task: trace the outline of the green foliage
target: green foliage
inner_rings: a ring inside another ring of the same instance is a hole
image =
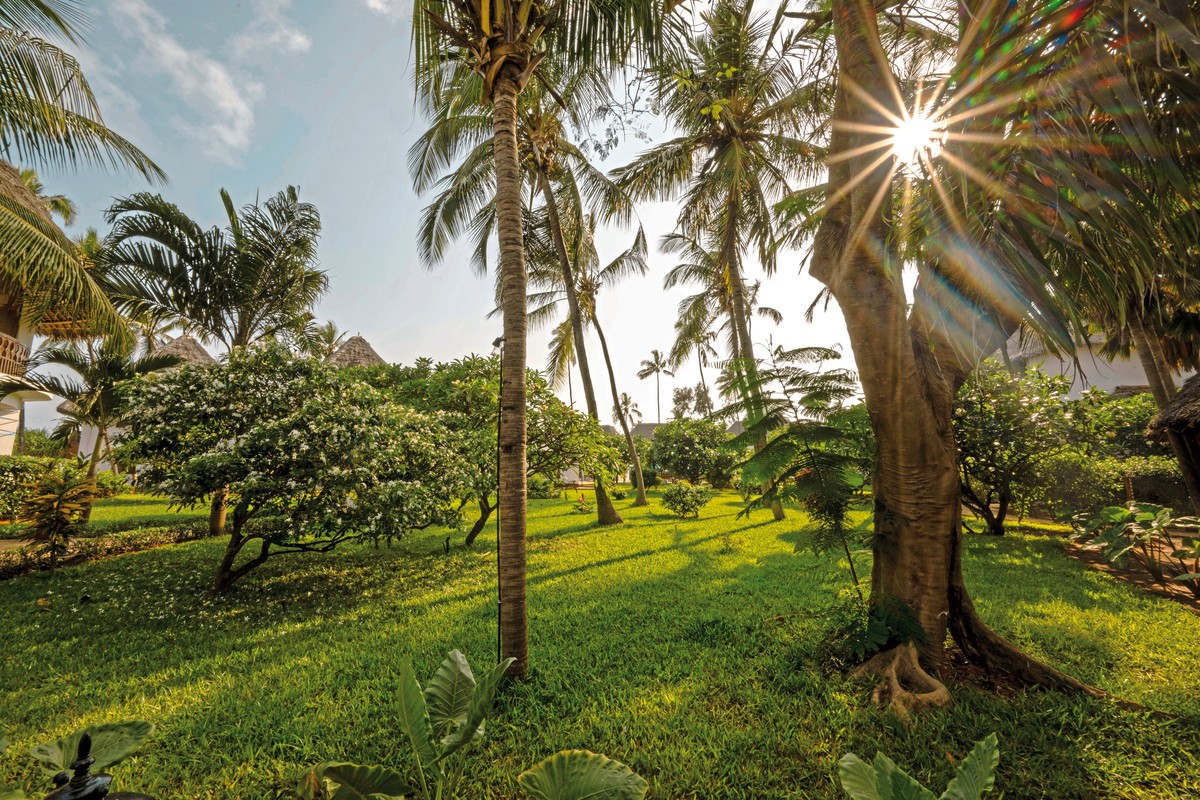
[[[543,475],[535,474],[529,477],[527,481],[527,495],[529,499],[554,499],[560,496],[560,484]]]
[[[1055,519],[1069,519],[1078,512],[1092,510],[1111,504],[1123,495],[1120,464],[1110,460],[1091,457],[1081,450],[1071,449],[1054,454],[1040,461],[1036,469],[1035,485],[1037,489],[1036,501],[1045,505]]]
[[[627,490],[619,489],[613,489],[610,493],[614,500],[623,500],[627,498],[628,494]]]
[[[712,491],[706,486],[694,486],[684,483],[673,483],[662,492],[661,502],[666,508],[681,517],[692,517],[699,518],[700,509],[709,503],[712,498]]]
[[[59,458],[65,455],[65,442],[52,436],[50,432],[40,428],[26,428],[22,436],[21,451],[20,455],[37,458]]]
[[[130,486],[126,479],[125,475],[110,471],[103,471],[96,476],[97,497],[104,499],[115,497],[129,491]]]
[[[2,456],[0,460],[0,519],[15,519],[30,491],[30,484],[37,478],[46,472],[52,462],[28,456]]]
[[[1156,456],[1171,456],[1171,451],[1165,444],[1147,439],[1146,432],[1151,420],[1159,412],[1152,395],[1146,392],[1117,398],[1097,387],[1091,387],[1078,399],[1069,403],[1067,432],[1072,445],[1092,455],[1124,458]]]
[[[1067,448],[1068,406],[1065,398],[1070,385],[1063,376],[1050,376],[1039,370],[1032,370],[1014,376],[999,362],[986,361],[972,373],[959,391],[953,420],[955,439],[958,446],[962,502],[987,523],[989,533],[1002,534],[1008,509],[1015,504],[1024,512],[1030,507],[1039,464]]]
[[[598,754],[583,750],[569,750],[560,752],[542,761],[519,776],[518,783],[534,800],[586,800],[591,797],[606,800],[642,800],[649,788],[647,782],[622,763]]]
[[[884,598],[873,605],[859,592],[844,591],[839,596],[839,602],[825,615],[830,625],[828,640],[820,647],[829,664],[839,668],[849,668],[861,663],[876,653],[907,643],[924,641],[926,637],[919,619],[910,607],[894,598]]]
[[[43,549],[48,553],[51,571],[55,569],[58,558],[66,553],[71,541],[82,530],[84,516],[98,495],[95,482],[85,474],[79,465],[64,461],[55,465],[27,484],[29,494],[23,502],[17,519],[27,524],[27,533],[34,546]]]
[[[723,484],[727,485],[736,463],[736,457],[725,447],[731,438],[721,426],[704,420],[681,419],[660,425],[655,429],[648,461],[659,471],[685,479],[694,484],[706,479],[715,486]]]
[[[178,524],[157,526],[141,524],[133,530],[100,535],[77,536],[73,543],[72,561],[81,563],[205,538],[209,537],[209,528],[206,522],[199,522],[189,525]],[[45,568],[48,562],[46,549],[35,545],[0,551],[0,580],[6,579],[37,572]]]
[[[154,732],[154,725],[148,722],[134,720],[96,725],[79,730],[57,741],[36,746],[31,751],[31,755],[43,764],[48,771],[54,773],[68,769],[77,756],[80,742],[85,734],[91,737],[91,756],[94,760],[92,766],[93,772],[99,772],[120,763],[139,750],[144,742]]]
[[[1200,571],[1200,518],[1176,515],[1173,509],[1146,503],[1132,503],[1125,507],[1115,506],[1105,508],[1089,516],[1077,515],[1075,523],[1076,539],[1102,550],[1105,558],[1112,563],[1120,565],[1131,557],[1161,585],[1172,580],[1184,582],[1196,597],[1200,598],[1200,581],[1195,577]]]
[[[994,733],[978,743],[956,768],[954,777],[940,798],[899,767],[884,754],[878,752],[873,763],[866,763],[853,753],[845,755],[838,764],[842,786],[853,800],[979,800],[993,789],[995,773],[999,760],[998,736]]]
[[[483,737],[485,720],[491,711],[498,686],[514,659],[504,660],[478,682],[461,651],[453,650],[443,660],[427,686],[423,690],[413,672],[411,657],[402,659],[399,673],[400,695],[397,707],[401,727],[411,748],[422,797],[452,798],[456,797],[468,747]],[[300,794],[307,799],[353,800],[360,797],[386,800],[395,796],[403,798],[413,791],[398,772],[381,767],[365,767],[342,762],[326,762],[308,771],[300,781]]]
[[[282,520],[274,529],[260,531],[263,560],[273,551],[328,550],[353,537],[390,541],[418,528],[458,524],[455,500],[466,494],[470,479],[456,455],[457,437],[438,417],[402,407],[351,375],[275,345],[235,350],[216,365],[201,369],[187,368],[130,385],[131,410],[121,450],[127,460],[141,465],[140,484],[170,497],[182,506],[192,506],[228,486],[233,496],[231,549],[243,546],[242,529],[248,521],[267,517]],[[219,573],[218,589],[226,578],[236,579],[241,573]]]

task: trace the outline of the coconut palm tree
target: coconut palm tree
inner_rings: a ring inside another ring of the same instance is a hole
[[[160,195],[141,193],[117,200],[105,215],[114,228],[104,243],[108,285],[118,306],[136,318],[175,318],[184,328],[206,340],[219,342],[229,349],[303,330],[311,320],[311,310],[328,287],[327,273],[317,267],[316,255],[321,223],[317,207],[299,200],[297,188],[290,186],[266,200],[237,209],[225,189],[220,193],[227,219],[226,227],[206,229]]]
[[[135,355],[132,337],[109,337],[97,342],[87,340],[82,342],[50,343],[35,352],[29,360],[29,365],[34,371],[24,377],[0,386],[0,392],[6,394],[23,389],[33,388],[62,398],[66,401],[62,408],[64,419],[51,438],[66,439],[70,430],[87,426],[96,429],[97,435],[88,464],[87,477],[94,480],[108,443],[109,432],[121,424],[127,407],[116,385],[137,376],[178,365],[179,357],[169,355]],[[76,376],[64,375],[62,370],[73,372]]]
[[[621,393],[618,402],[614,405],[613,416],[614,422],[618,421],[622,418],[640,423],[642,416],[637,404],[627,393]]]
[[[77,60],[57,43],[77,44],[76,29],[86,21],[78,4],[70,0],[0,0],[0,47],[6,55],[0,62],[0,128],[3,132],[3,157],[34,166],[61,169],[87,164],[133,169],[151,180],[162,180],[165,174],[145,154],[104,124],[100,109]],[[22,290],[25,315],[35,321],[53,308],[88,320],[96,329],[123,336],[127,332],[124,323],[90,275],[75,246],[51,222],[43,202],[26,203],[11,190],[0,191],[0,280]],[[4,182],[25,187],[15,169],[3,162]]]
[[[65,226],[70,226],[77,217],[77,209],[74,203],[63,194],[45,195],[45,188],[36,171],[30,168],[20,169],[20,178],[27,188],[37,196],[45,205],[48,211]]]
[[[670,361],[661,351],[653,349],[650,358],[642,361],[641,366],[637,374],[640,379],[644,380],[653,375],[656,381],[656,398],[657,422],[661,425],[661,375],[665,374],[673,378],[674,373],[670,368]]]

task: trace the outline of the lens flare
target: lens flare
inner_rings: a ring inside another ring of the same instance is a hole
[[[914,168],[924,160],[936,157],[940,152],[946,133],[944,127],[934,117],[919,113],[900,119],[891,133],[889,144],[890,151],[901,167]]]

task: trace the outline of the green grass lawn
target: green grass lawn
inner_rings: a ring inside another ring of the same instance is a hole
[[[845,565],[792,550],[801,515],[775,525],[766,514],[736,521],[739,499],[725,493],[694,522],[674,519],[653,500],[649,510],[619,504],[628,524],[602,531],[563,500],[530,504],[529,597],[533,681],[506,689],[464,781],[463,798],[515,798],[518,772],[556,750],[579,747],[606,753],[627,763],[650,781],[652,798],[837,798],[836,760],[848,750],[869,758],[880,748],[940,791],[974,741],[998,730],[1002,751],[998,782],[1006,798],[1193,798],[1200,795],[1200,727],[1121,710],[1109,703],[1035,690],[1008,699],[954,685],[955,707],[927,713],[911,729],[869,703],[870,685],[829,669],[826,643],[838,592],[847,587]],[[442,535],[431,533],[389,549],[355,545],[327,555],[285,556],[252,573],[229,597],[210,600],[203,593],[224,542],[195,542],[0,583],[0,727],[14,742],[0,762],[0,778],[45,791],[26,749],[88,723],[143,718],[159,726],[141,755],[115,769],[120,787],[171,800],[287,797],[304,767],[332,757],[411,768],[396,712],[398,658],[411,652],[424,679],[448,649],[461,648],[478,669],[496,659],[495,541],[481,538],[475,551],[442,552]],[[1054,538],[969,538],[965,565],[983,617],[1032,652],[1110,691],[1160,710],[1200,716],[1200,619],[1179,604],[1148,596],[1065,557]]]
[[[92,511],[89,533],[102,533],[141,527],[168,526],[207,519],[209,509],[205,506],[188,509],[174,509],[166,498],[142,494],[127,494],[96,501]],[[24,525],[20,524],[0,525],[0,538],[24,538]]]

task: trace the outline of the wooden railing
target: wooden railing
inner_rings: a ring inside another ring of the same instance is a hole
[[[29,356],[29,350],[16,339],[4,334],[0,334],[0,374],[19,376],[25,375],[26,366]]]

